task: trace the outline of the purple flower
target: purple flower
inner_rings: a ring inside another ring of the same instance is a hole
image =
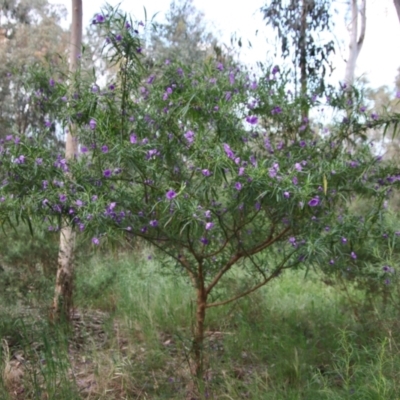
[[[379,117],[377,113],[373,113],[372,112],[371,117],[373,120],[378,120]]]
[[[82,207],[84,205],[83,201],[78,199],[78,200],[75,201],[75,203],[78,207]]]
[[[261,208],[261,204],[258,202],[256,202],[255,207],[256,211],[259,211]]]
[[[342,237],[341,240],[342,244],[346,244],[348,240],[346,239],[348,238]]]
[[[122,35],[121,34],[117,34],[115,37],[115,38],[117,41],[121,41],[122,39]]]
[[[156,220],[151,220],[149,223],[150,226],[153,227],[157,227],[158,225],[158,221]]]
[[[194,136],[195,136],[194,132],[190,131],[189,131],[185,133],[184,136],[188,143],[191,144],[194,142]]]
[[[82,223],[79,224],[79,229],[81,232],[85,229],[85,225]]]
[[[311,208],[312,207],[318,206],[320,203],[319,197],[317,196],[313,198],[308,202],[308,204]]]
[[[59,199],[61,202],[65,202],[67,200],[67,196],[65,194],[61,194],[59,195]]]
[[[169,201],[170,200],[174,199],[177,195],[177,193],[175,191],[171,190],[170,190],[166,193],[166,197]]]
[[[205,245],[209,244],[209,242],[207,238],[203,237],[200,239],[201,243],[203,243],[203,245]]]
[[[330,265],[333,265],[335,262],[332,258],[329,262]]]
[[[277,106],[275,107],[271,110],[271,114],[278,114],[282,113],[282,111],[281,107]]]
[[[283,195],[286,199],[290,198],[290,193],[286,191],[283,193]]]
[[[80,152],[81,151],[83,153],[87,153],[88,152],[88,148],[85,146],[81,146]]]
[[[235,185],[235,189],[239,191],[242,189],[242,184],[240,182],[236,182]]]
[[[240,167],[238,171],[238,176],[242,176],[244,174],[245,170],[245,168],[244,167]]]
[[[107,145],[103,145],[101,148],[101,151],[104,153],[108,153],[108,149],[109,150]]]
[[[42,165],[43,163],[43,159],[41,158],[36,158],[35,163],[38,165]]]
[[[229,145],[225,143],[226,144],[223,144],[224,149],[226,154],[228,158],[234,159],[235,158],[234,154]]]
[[[49,85],[52,87],[54,87],[55,83],[54,79],[51,78],[49,81]]]
[[[130,143],[135,144],[137,143],[137,138],[136,134],[132,133],[130,136]]]
[[[355,252],[351,252],[350,256],[351,256],[352,259],[357,259],[357,256]]]
[[[97,125],[97,122],[93,119],[91,119],[89,123],[89,126],[91,130],[95,130]]]
[[[208,169],[203,169],[202,172],[203,175],[207,177],[208,177],[212,174],[211,173]]]
[[[148,79],[147,82],[148,84],[152,84],[155,79],[155,75],[151,75]]]
[[[207,230],[211,230],[214,226],[214,223],[212,222],[207,222],[205,226],[206,231]]]
[[[298,183],[298,179],[295,175],[292,179],[292,183],[295,185],[299,184]]]
[[[275,178],[277,175],[277,169],[273,167],[272,166],[269,170],[269,175],[271,178]]]
[[[302,172],[302,167],[300,163],[296,163],[295,165],[295,169],[300,172],[301,170]]]
[[[156,156],[159,156],[160,154],[160,152],[156,149],[153,149],[149,150],[146,154],[146,159],[148,160]]]
[[[210,217],[211,219],[211,211],[210,210],[206,210],[204,214],[205,218],[209,219]]]
[[[217,69],[220,71],[223,71],[224,67],[222,63],[219,62],[217,65]]]
[[[111,173],[112,174],[110,169],[105,169],[107,170],[103,171],[103,176],[107,178],[111,177]]]
[[[395,272],[394,268],[387,265],[386,265],[381,269],[385,272],[389,273],[393,273]]]
[[[400,99],[400,91],[397,91],[396,95],[397,96],[395,97]]]
[[[248,116],[247,118],[246,116],[246,121],[251,124],[254,125],[258,123],[258,117],[256,116]]]
[[[98,238],[97,237],[93,237],[92,239],[92,243],[95,245],[99,245],[100,242]]]
[[[103,23],[105,21],[105,17],[102,15],[101,14],[97,14],[95,19],[95,23]]]

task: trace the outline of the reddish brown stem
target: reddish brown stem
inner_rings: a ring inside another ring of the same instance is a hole
[[[263,250],[274,243],[287,233],[290,229],[290,226],[283,230],[283,231],[273,238],[270,236],[262,243],[250,250],[245,253],[243,252],[239,252],[233,256],[231,258],[227,263],[217,274],[212,281],[208,286],[206,290],[207,296],[215,286],[226,272],[229,271],[232,266],[240,259],[247,254],[249,256],[257,253]]]
[[[197,280],[197,290],[196,313],[196,320],[194,336],[193,343],[194,365],[194,376],[198,379],[202,379],[204,371],[203,358],[204,327],[207,303],[207,294],[205,288],[204,282],[204,278],[201,264],[199,264]]]

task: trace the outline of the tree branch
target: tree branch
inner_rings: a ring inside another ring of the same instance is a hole
[[[208,295],[222,277],[236,262],[244,256],[247,255],[249,256],[257,253],[261,251],[277,241],[285,234],[287,233],[290,228],[289,226],[274,238],[272,238],[272,234],[268,237],[266,241],[245,253],[241,252],[236,253],[218,273],[211,282],[208,286],[206,290],[207,294]]]
[[[250,289],[242,293],[227,300],[219,302],[211,303],[207,304],[206,307],[207,308],[215,307],[228,304],[241,298],[246,296],[255,291],[269,282],[269,281],[278,276],[283,269],[286,269],[284,265],[288,260],[295,252],[295,251],[288,255],[268,278],[266,278],[261,282]],[[292,264],[291,267],[292,267],[297,264]]]
[[[366,29],[366,0],[362,0],[361,3],[360,7],[359,12],[361,16],[361,29],[359,38],[357,42],[357,52],[359,53],[361,50],[362,46],[364,42]]]

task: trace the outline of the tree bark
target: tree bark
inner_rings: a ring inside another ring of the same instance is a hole
[[[358,0],[351,0],[351,29],[350,33],[349,56],[347,61],[345,77],[345,82],[349,87],[353,84],[357,59],[363,45],[365,37],[366,25],[366,0],[361,1],[360,7],[358,7]],[[359,33],[358,22],[358,13],[361,17],[361,28]]]
[[[301,22],[299,43],[300,51],[300,61],[299,59],[300,67],[300,74],[301,96],[305,99],[307,92],[307,20],[308,4],[308,0],[302,0],[302,7]],[[302,115],[303,120],[309,119],[308,118],[309,111],[305,101],[303,108]]]
[[[200,288],[197,289],[197,299],[196,316],[196,320],[195,333],[193,343],[194,361],[195,363],[194,374],[197,379],[202,379],[204,371],[203,358],[204,331],[205,318],[206,312],[206,303],[207,297],[203,282]]]
[[[394,4],[398,15],[399,21],[400,23],[400,0],[394,0]]]
[[[73,281],[73,269],[75,238],[75,233],[72,227],[64,221],[61,229],[59,253],[58,258],[58,266],[52,312],[52,320],[59,320],[62,318],[69,320],[72,305]],[[82,43],[82,0],[72,0],[72,21],[71,32],[70,55],[70,72],[72,76],[75,73],[78,66]],[[75,126],[71,124],[67,133],[65,156],[67,160],[72,159],[78,154],[78,143],[74,136]]]

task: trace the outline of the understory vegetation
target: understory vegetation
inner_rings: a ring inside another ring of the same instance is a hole
[[[25,279],[31,283],[19,289],[30,293],[19,296],[18,291],[2,290],[0,295],[1,379],[0,389],[1,399],[184,399],[191,379],[190,371],[192,338],[190,323],[194,320],[195,302],[183,276],[163,267],[148,247],[136,249],[136,255],[97,254],[81,259],[76,272],[76,286],[72,324],[51,325],[47,318],[46,308],[53,293],[53,280],[42,273],[30,274],[28,267]],[[268,285],[247,297],[224,307],[211,308],[207,316],[207,329],[204,347],[207,368],[203,382],[203,399],[395,399],[400,397],[399,371],[400,335],[398,312],[400,301],[395,282],[387,285],[390,300],[378,297],[373,300],[347,282],[345,287],[332,277],[328,280],[311,271],[286,271]],[[246,278],[244,272],[240,279],[231,275],[225,279],[216,296],[236,293]],[[5,267],[0,274],[1,285],[18,287]]]

